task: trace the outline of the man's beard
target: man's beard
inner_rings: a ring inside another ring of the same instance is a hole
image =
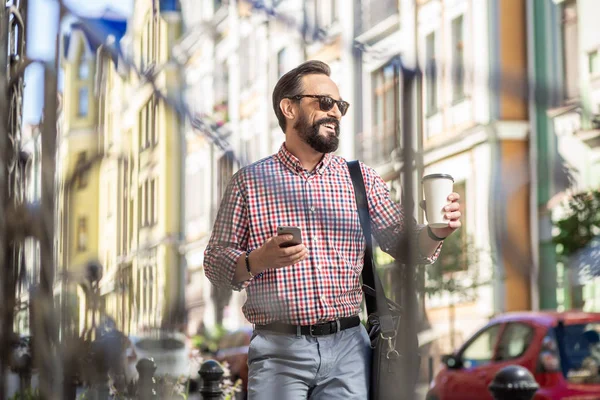
[[[304,113],[300,114],[298,121],[294,124],[294,128],[298,133],[301,139],[319,153],[328,153],[335,152],[339,145],[339,121],[334,118],[324,118],[310,125]],[[328,131],[324,136],[319,133],[320,127],[325,124],[331,124],[335,126],[335,135],[331,135]]]

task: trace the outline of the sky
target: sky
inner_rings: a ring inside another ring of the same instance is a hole
[[[32,59],[40,59],[46,61],[54,61],[55,42],[58,24],[58,2],[54,0],[29,0],[28,5],[29,13],[27,21],[27,56]],[[39,123],[43,101],[43,69],[40,65],[34,64],[27,68],[25,76],[24,109],[24,123]],[[64,0],[64,4],[70,9],[82,15],[94,16],[102,12],[105,8],[109,7],[125,16],[129,16],[133,8],[133,0]]]

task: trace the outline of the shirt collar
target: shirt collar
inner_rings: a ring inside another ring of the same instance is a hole
[[[277,156],[282,163],[291,170],[300,173],[306,171],[298,158],[288,151],[284,142],[278,151]],[[323,174],[329,166],[333,157],[332,153],[325,153],[321,160],[317,165],[313,173]]]

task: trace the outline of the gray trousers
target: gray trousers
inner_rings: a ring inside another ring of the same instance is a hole
[[[365,328],[360,325],[331,335],[312,337],[276,333],[265,331],[254,331],[250,344],[248,354],[249,375],[248,380],[248,400],[326,399],[363,400],[368,399],[368,391],[371,351],[369,338]]]

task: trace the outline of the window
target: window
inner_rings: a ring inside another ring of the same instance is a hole
[[[497,341],[499,332],[500,325],[494,325],[479,333],[472,342],[469,343],[462,353],[461,357],[465,367],[470,368],[475,367],[489,363],[493,358],[495,345]]]
[[[498,347],[496,359],[497,361],[510,360],[515,359],[523,355],[529,347],[534,334],[534,329],[528,325],[520,323],[510,323],[505,329],[500,340]]]
[[[157,273],[156,268],[156,249],[151,249],[146,254],[139,257],[138,282],[138,301],[140,305],[142,315],[148,317],[149,315],[155,308],[158,305],[155,298],[155,293],[156,277]]]
[[[77,232],[77,252],[83,252],[87,250],[87,242],[88,238],[87,225],[87,217],[81,217],[78,219]]]
[[[377,26],[391,16],[399,13],[399,2],[396,0],[361,0],[361,6],[362,32],[365,32]]]
[[[140,188],[141,202],[140,225],[144,227],[152,226],[158,222],[158,186],[156,177],[151,179],[146,179],[142,184]]]
[[[228,66],[226,62],[216,64],[214,86],[215,103],[213,109],[213,116],[215,119],[217,126],[221,126],[228,122],[228,99],[229,83]]]
[[[400,66],[396,59],[393,60],[372,74],[373,117],[372,115],[373,125],[365,140],[370,141],[370,150],[362,149],[363,156],[367,163],[380,164],[390,160],[392,151],[399,146],[400,102]]]
[[[240,69],[240,83],[242,88],[247,88],[251,86],[256,79],[256,72],[255,62],[257,58],[256,55],[256,40],[254,40],[253,33],[252,33],[240,39],[240,64],[244,66],[244,67]]]
[[[435,58],[435,33],[432,33],[426,36],[426,55],[425,65],[426,83],[426,112],[429,117],[437,112],[437,70]]]
[[[158,136],[156,122],[156,116],[158,108],[158,100],[153,96],[140,111],[139,123],[140,129],[140,149],[143,150],[156,145],[158,142]]]
[[[150,106],[152,110],[151,121],[151,144],[155,147],[158,143],[158,126],[157,121],[159,110],[159,100],[157,97],[153,97],[152,101]]]
[[[76,181],[76,185],[78,189],[83,189],[87,187],[88,182],[89,170],[87,165],[87,156],[86,152],[80,152],[77,156],[77,160],[75,166],[75,172],[77,175]]]
[[[593,51],[588,54],[588,69],[589,73],[592,77],[600,75],[600,58],[598,49]]]
[[[88,87],[82,87],[79,89],[78,98],[78,116],[81,117],[85,117],[88,115],[89,101],[89,92]]]
[[[315,0],[315,19],[317,28],[326,29],[330,28],[338,19],[338,10],[336,6],[336,0]]]
[[[456,103],[464,98],[464,42],[463,21],[463,17],[462,15],[452,20],[452,73],[453,101]]]
[[[128,176],[129,172],[129,166],[128,161],[121,161],[122,184],[121,197],[120,201],[121,201],[122,212],[121,221],[121,242],[121,254],[127,254],[128,250],[128,237],[129,231],[128,227],[129,219],[129,215],[130,211],[128,206],[129,196],[130,191],[129,184]]]
[[[563,366],[563,372],[568,381],[580,383],[598,383],[598,373],[591,374],[598,366],[597,356],[600,346],[600,324],[596,322],[588,323],[566,324],[562,328],[559,326],[555,327],[553,334],[558,340],[559,347],[562,347],[561,356],[564,356],[562,364]]]
[[[157,223],[158,219],[158,204],[157,200],[158,192],[157,194],[158,187],[156,178],[149,181],[150,189],[149,187],[150,195],[150,211],[149,222],[153,225]]]
[[[89,76],[89,65],[88,61],[82,58],[80,61],[78,68],[78,79],[81,80],[87,80]]]
[[[287,50],[284,46],[277,54],[277,70],[278,74],[277,79],[281,78],[287,71],[286,64]]]
[[[579,84],[578,79],[579,75],[578,26],[577,3],[575,0],[568,0],[563,3],[562,16],[563,55],[563,59],[565,71],[565,93],[567,100],[579,97]]]
[[[154,20],[151,15],[148,15],[146,21],[147,21],[144,28],[142,32],[140,43],[140,66],[142,71],[146,70],[146,69],[154,64],[156,56],[155,51],[155,42],[156,42],[154,33],[155,31],[155,27]]]

